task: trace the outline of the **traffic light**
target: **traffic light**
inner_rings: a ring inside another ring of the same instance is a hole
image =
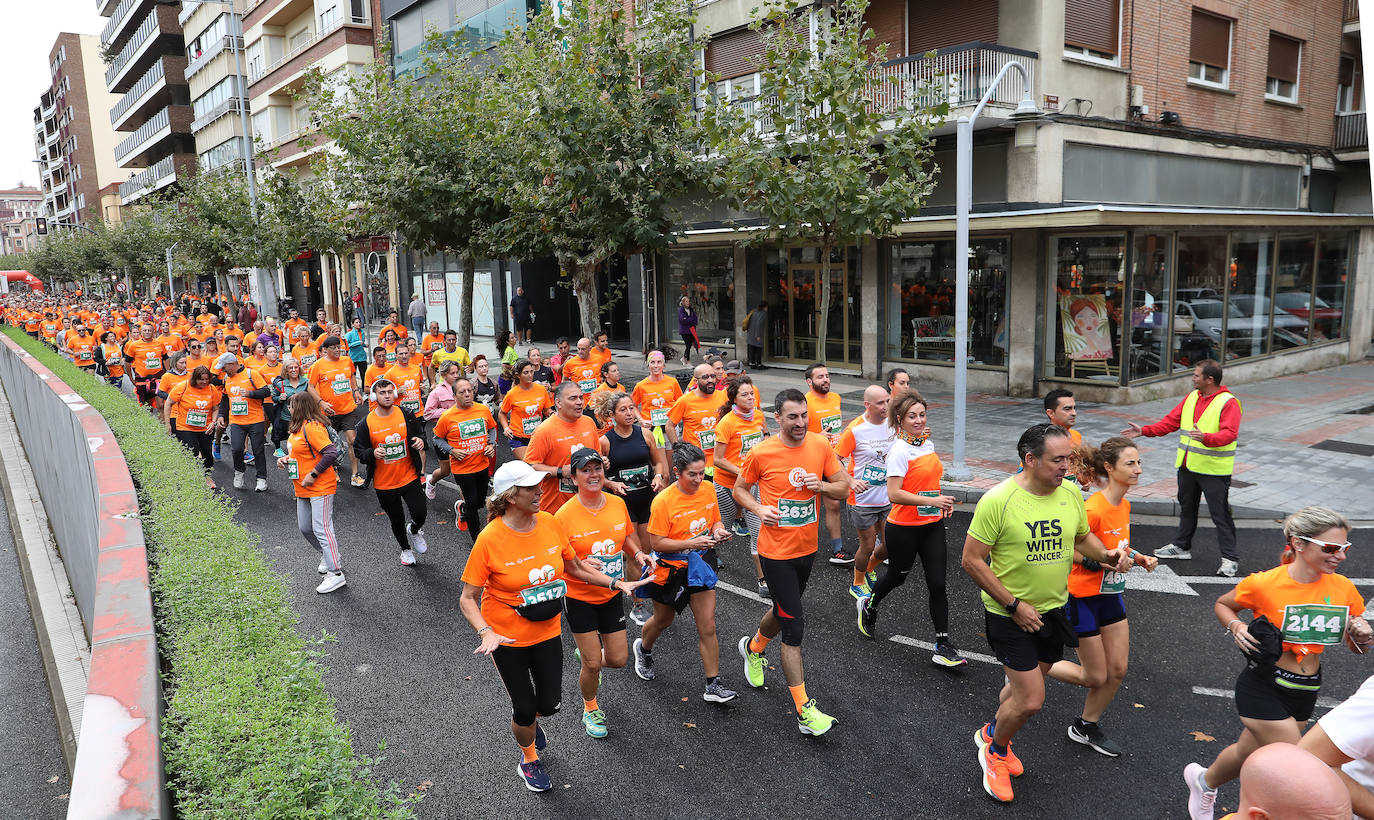
[[[36,225],[36,234],[42,236],[46,236],[48,232],[48,226],[47,219],[43,217],[36,217],[35,221]]]

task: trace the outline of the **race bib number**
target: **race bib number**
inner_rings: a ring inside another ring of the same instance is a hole
[[[564,598],[566,591],[566,583],[560,579],[551,582],[523,589],[520,593],[523,605],[531,605]]]
[[[301,361],[302,369],[306,370],[317,361],[317,356],[313,355],[307,355],[302,357]]]
[[[145,354],[145,369],[151,370],[160,368],[161,364],[161,359],[159,355],[155,353]]]
[[[715,430],[700,430],[698,434],[701,450],[709,452],[714,449],[716,441]]]
[[[286,465],[287,477],[292,481],[300,479],[299,464],[297,460],[293,458],[287,458]]]
[[[341,396],[351,392],[351,380],[346,376],[336,375],[331,385],[331,388],[335,396]]]
[[[650,422],[652,426],[658,426],[667,425],[669,418],[669,411],[665,408],[650,408]]]
[[[577,489],[575,482],[572,478],[558,478],[558,492],[566,494],[573,494],[577,493]]]
[[[381,447],[383,454],[383,461],[389,463],[397,462],[405,457],[405,441],[395,442],[383,443]]]
[[[829,436],[835,436],[841,432],[842,422],[841,415],[836,415],[826,416],[821,418],[821,428],[822,432]]]
[[[93,361],[93,353],[89,350],[82,350],[78,352],[78,360],[85,362],[89,362]]]
[[[204,428],[207,423],[207,411],[201,410],[187,410],[185,417],[185,422],[187,427],[198,428]]]
[[[485,448],[486,442],[486,425],[483,419],[471,419],[458,422],[458,434],[462,442],[463,451],[469,453],[479,452]]]
[[[886,482],[886,470],[884,465],[865,465],[860,472],[859,479],[867,483],[872,487]]]
[[[765,434],[761,431],[741,434],[741,457],[747,455],[753,447],[762,442]]]
[[[1099,591],[1102,594],[1116,594],[1124,592],[1126,585],[1126,574],[1110,570],[1104,570]]]
[[[943,514],[941,509],[937,506],[918,505],[917,510],[918,515],[927,516],[937,516]],[[926,497],[937,497],[941,494],[937,491],[921,491],[916,494]]]
[[[243,416],[248,414],[248,400],[241,398],[235,398],[230,400],[230,416]]]
[[[814,497],[806,500],[781,499],[778,504],[781,515],[779,523],[779,527],[801,527],[817,523],[818,519],[817,514],[816,501]]]
[[[521,428],[524,436],[528,437],[533,435],[542,420],[538,417],[528,416],[522,419]]]
[[[585,393],[590,393],[594,391],[597,385],[596,379],[590,379],[578,380],[578,387]]]
[[[1348,607],[1322,604],[1288,605],[1284,611],[1282,631],[1283,642],[1298,644],[1335,645],[1341,641],[1345,631]]]
[[[400,402],[401,407],[408,410],[412,413],[415,414],[419,413],[421,406],[420,402],[415,400],[408,399]]]
[[[619,580],[624,578],[624,553],[616,553],[615,555],[607,556],[592,556],[598,565],[598,568],[605,574],[615,580]]]
[[[650,465],[642,465],[642,466],[631,468],[626,468],[619,471],[620,481],[625,484],[628,489],[635,490],[648,488],[651,486],[650,471]]]

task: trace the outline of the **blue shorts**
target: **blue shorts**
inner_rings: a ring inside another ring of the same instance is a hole
[[[1110,593],[1081,598],[1070,595],[1066,609],[1070,623],[1079,637],[1092,637],[1100,634],[1101,628],[1126,620],[1127,616],[1124,607],[1124,596],[1120,593]]]
[[[530,442],[530,438],[520,438],[513,436],[507,435],[507,445],[513,449],[519,447],[527,447]]]

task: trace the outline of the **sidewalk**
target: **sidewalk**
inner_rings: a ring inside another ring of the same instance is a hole
[[[1307,505],[1324,504],[1358,520],[1374,519],[1374,359],[1235,387],[1244,410],[1230,500],[1236,518],[1277,518]],[[966,460],[974,476],[969,482],[947,483],[945,489],[965,503],[975,501],[1018,467],[1014,445],[1026,427],[1045,419],[1042,400],[975,393],[968,396]],[[1177,437],[1138,438],[1145,474],[1131,495],[1133,512],[1171,516],[1178,514],[1174,463]],[[1184,395],[1127,406],[1079,402],[1077,428],[1088,442],[1098,442],[1125,429],[1129,423],[1150,424],[1164,417]],[[927,397],[936,446],[947,465],[951,459],[953,395],[948,389],[915,381],[914,385]],[[806,390],[801,368],[773,367],[750,373],[765,403],[779,390],[790,387]],[[832,389],[840,394],[846,418],[862,412],[862,394],[869,381],[832,374]],[[623,382],[631,386],[648,373],[638,351],[612,350]],[[495,341],[489,337],[473,337],[470,354],[484,353],[495,361]],[[552,341],[535,341],[546,357],[557,351]],[[668,362],[669,375],[682,368],[679,362]]]

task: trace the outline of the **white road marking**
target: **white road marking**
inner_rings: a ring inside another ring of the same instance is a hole
[[[723,580],[717,580],[717,588],[726,590],[743,597],[771,606],[772,601],[757,594],[757,593],[729,583]]]
[[[1160,592],[1192,596],[1199,594],[1189,586],[1187,581],[1192,579],[1179,576],[1166,564],[1160,563],[1153,572],[1147,572],[1143,567],[1133,567],[1126,575],[1126,584],[1128,589]]]
[[[935,650],[935,644],[901,635],[894,635],[889,638],[890,641],[931,651]],[[992,656],[981,653],[960,649],[959,654],[968,659],[999,666],[1001,666],[1001,662]]]
[[[1193,686],[1191,691],[1195,694],[1230,699],[1234,699],[1235,695],[1233,690],[1209,687]],[[1318,697],[1316,701],[1316,706],[1320,708],[1329,709],[1333,708],[1342,702],[1337,699],[1329,697]]]

